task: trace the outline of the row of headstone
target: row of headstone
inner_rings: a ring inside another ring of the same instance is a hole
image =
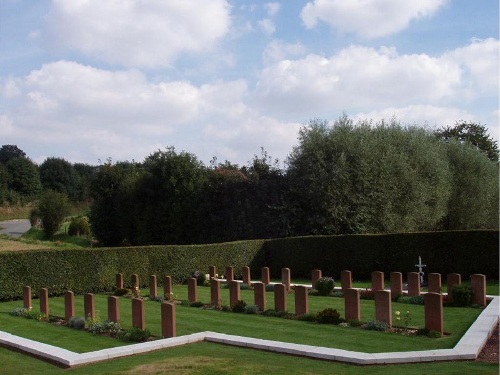
[[[172,280],[171,276],[165,276],[163,282],[164,294],[164,298],[168,300],[172,300],[173,298]],[[154,298],[158,297],[158,292],[157,279],[156,275],[151,275],[149,278],[149,297]],[[121,273],[116,274],[116,289],[124,289],[124,281],[122,272]],[[131,276],[131,282],[132,288],[137,290],[140,288],[139,277],[138,273]]]
[[[162,336],[167,338],[176,336],[176,313],[174,304],[166,302],[162,302],[161,307],[161,320]],[[146,327],[144,299],[139,298],[132,298],[132,326],[135,328],[145,329]],[[113,296],[108,296],[108,320],[116,323],[120,322],[120,301],[119,297]],[[95,295],[87,292],[84,296],[84,316],[93,320],[96,318]],[[64,296],[65,302],[65,319],[67,322],[73,317],[75,317],[75,299],[74,292],[70,291],[66,291]],[[50,312],[49,307],[48,288],[43,288],[39,290],[40,300],[40,311],[48,317]],[[32,309],[32,304],[31,287],[25,286],[23,289],[23,296],[24,308]]]

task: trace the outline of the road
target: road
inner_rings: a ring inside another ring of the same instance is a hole
[[[17,219],[19,220],[0,221],[0,234],[6,234],[12,237],[19,237],[31,228],[30,222],[26,219]]]

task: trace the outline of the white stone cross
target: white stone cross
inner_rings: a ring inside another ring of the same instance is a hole
[[[427,265],[423,264],[422,265],[421,256],[419,256],[419,264],[414,265],[417,267],[418,267],[419,271],[420,279],[420,283],[423,284],[424,282],[424,276],[423,267],[427,267],[425,266]]]

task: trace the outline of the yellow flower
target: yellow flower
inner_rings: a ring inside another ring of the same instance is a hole
[[[396,311],[395,314],[396,316],[400,316],[400,311]]]

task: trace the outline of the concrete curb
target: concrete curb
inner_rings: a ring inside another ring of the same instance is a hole
[[[268,351],[272,352],[361,365],[413,363],[435,361],[466,360],[475,360],[489,337],[499,319],[500,297],[493,295],[491,301],[453,349],[447,349],[406,352],[369,353],[350,351],[339,349],[289,343],[231,335],[207,331],[188,335],[142,343],[84,353],[76,353],[65,349],[24,338],[0,331],[0,345],[40,357],[65,367],[88,364],[138,354],[204,341]]]

